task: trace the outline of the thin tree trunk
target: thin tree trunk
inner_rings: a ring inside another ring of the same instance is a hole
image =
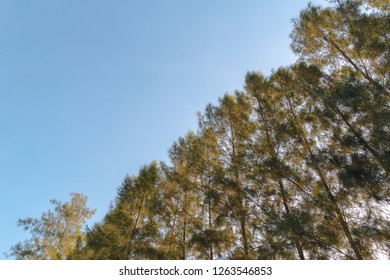
[[[286,192],[285,194],[284,186],[281,180],[279,182],[279,187],[281,192],[283,203],[286,213],[286,214],[290,216],[291,212],[287,202]],[[296,235],[297,234],[293,233],[293,240],[296,246],[299,256],[301,260],[305,260],[304,253],[303,254],[302,246],[299,239]]]
[[[185,209],[184,208],[183,224],[182,241],[182,259],[185,260],[186,258],[186,249],[187,251],[186,244],[186,237],[187,231],[186,233],[187,221],[187,191],[185,192],[184,201],[184,205],[183,205]]]
[[[246,228],[246,220],[245,215],[241,215],[240,220],[241,232],[243,241],[244,251],[244,257],[245,259],[249,259],[249,248],[247,235]]]
[[[268,151],[272,157],[278,158],[274,148],[275,146],[274,141],[272,141],[271,137],[269,132],[270,130],[268,123],[266,119],[261,101],[258,96],[256,91],[256,95],[255,97],[257,101],[259,108],[259,112],[258,112],[264,125],[266,129],[265,130],[268,147]],[[284,207],[287,215],[290,215],[290,208],[289,208],[286,194],[283,182],[279,179],[279,186],[282,197]],[[293,234],[293,240],[295,244],[298,254],[301,260],[305,259],[301,243],[298,236],[295,235],[295,233],[291,233]]]
[[[211,200],[209,197],[208,206],[208,211],[209,225],[209,229],[213,228],[212,227],[212,217]],[[214,256],[213,255],[213,245],[214,245],[212,241],[211,244],[209,246],[209,259],[212,260],[213,260]]]
[[[309,165],[313,166],[318,176],[319,176],[323,186],[327,194],[332,206],[336,213],[338,222],[339,222],[349,243],[357,258],[357,259],[361,260],[363,259],[362,255],[351,234],[351,232],[342,212],[337,203],[336,199],[332,193],[325,176],[321,169],[315,162]],[[300,126],[292,107],[290,100],[287,97],[287,99],[291,112],[293,118],[295,123],[299,128],[302,132],[302,135],[296,135],[303,140],[304,147],[309,154],[311,158],[314,158],[314,155],[311,149],[303,129]],[[306,159],[304,156],[303,158],[305,161]]]
[[[126,247],[127,256],[129,259],[130,255],[130,252],[132,248],[133,241],[135,236],[135,232],[138,225],[138,222],[140,217],[143,204],[143,202],[145,198],[145,193],[144,193],[141,199],[137,213],[136,219],[135,219],[133,228],[130,234],[128,243]]]
[[[175,219],[174,217],[172,228],[171,227],[170,241],[168,249],[168,254],[167,258],[170,259],[171,259],[171,251],[173,240],[175,228],[176,220],[177,217],[175,213]]]

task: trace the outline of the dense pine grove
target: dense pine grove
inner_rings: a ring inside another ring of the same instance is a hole
[[[169,150],[170,163],[153,162],[143,167],[137,176],[126,177],[119,188],[115,201],[102,221],[89,228],[71,254],[61,257],[69,259],[367,259],[390,258],[390,194],[389,181],[390,159],[390,32],[389,1],[361,0],[340,0],[325,8],[310,5],[293,21],[292,48],[300,59],[293,65],[280,68],[267,77],[255,71],[247,73],[243,90],[222,96],[216,105],[210,104],[198,116],[198,130],[178,139]],[[14,256],[22,258],[18,253],[14,248]]]

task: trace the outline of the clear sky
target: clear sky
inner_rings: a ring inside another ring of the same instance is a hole
[[[293,63],[296,59],[290,50],[289,34],[292,28],[291,18],[297,17],[308,1],[304,0],[241,0],[199,0],[193,1],[171,0],[33,0],[0,0],[0,245],[0,259],[5,259],[4,253],[13,245],[29,236],[16,226],[18,218],[37,217],[50,208],[49,199],[69,200],[69,192],[81,192],[88,196],[88,205],[98,211],[89,224],[102,218],[126,174],[136,175],[141,166],[153,160],[168,160],[167,152],[173,141],[191,129],[196,130],[197,124],[196,111],[202,111],[207,103],[214,103],[226,92],[242,89],[246,71],[260,71],[267,74],[273,69]],[[311,1],[324,4],[324,0]]]

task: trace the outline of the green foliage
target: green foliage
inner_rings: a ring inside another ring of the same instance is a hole
[[[54,210],[50,210],[42,214],[41,219],[33,218],[20,219],[17,225],[23,227],[25,231],[29,231],[31,235],[30,239],[19,243],[12,247],[10,255],[20,259],[32,260],[37,259],[45,259],[56,260],[67,259],[76,248],[81,248],[84,243],[85,236],[82,228],[87,220],[92,217],[95,211],[88,208],[86,205],[87,198],[81,194],[77,193],[71,193],[71,201],[63,203],[54,199],[49,202],[54,205]]]
[[[334,6],[325,8],[309,5],[294,22],[292,48],[301,58],[292,66],[279,68],[267,77],[257,72],[249,72],[246,76],[244,90],[224,95],[216,105],[209,104],[199,116],[198,130],[178,139],[169,150],[170,163],[152,163],[141,168],[137,176],[125,178],[113,206],[101,222],[96,224],[87,234],[86,238],[71,239],[71,258],[90,259],[367,259],[388,258],[390,254],[390,223],[389,218],[390,190],[389,181],[390,162],[389,37],[389,1],[349,0],[332,1]],[[69,254],[68,246],[60,251],[33,246],[34,238],[26,245],[21,244],[14,248],[15,256],[31,255],[35,258],[63,258]],[[20,221],[27,229],[34,228],[34,237],[41,231],[53,228],[52,224],[32,219]],[[41,220],[53,220],[50,213]],[[38,239],[39,243],[52,243],[44,239]]]

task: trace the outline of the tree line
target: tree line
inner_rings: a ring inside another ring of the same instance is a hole
[[[246,73],[244,89],[222,96],[216,105],[210,104],[198,116],[198,129],[178,139],[169,150],[170,163],[153,162],[144,166],[136,176],[127,176],[118,190],[114,203],[102,220],[79,235],[79,242],[59,258],[78,259],[365,259],[390,258],[390,195],[389,181],[390,159],[390,74],[390,26],[389,5],[387,1],[362,0],[338,0],[329,7],[308,5],[293,22],[292,49],[300,57],[295,64],[278,69],[268,76],[255,72]],[[16,258],[29,258],[20,247],[14,246],[12,252]]]

